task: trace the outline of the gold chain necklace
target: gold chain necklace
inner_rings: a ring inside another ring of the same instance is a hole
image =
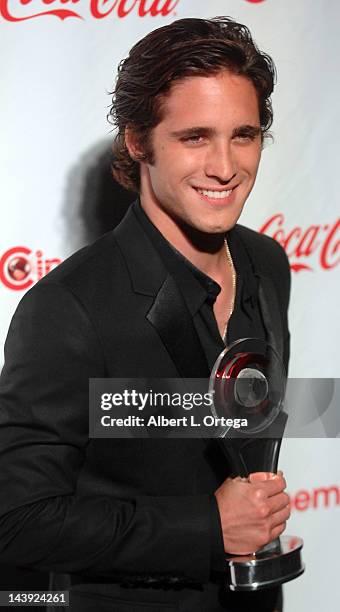
[[[236,294],[236,273],[228,243],[227,238],[225,238],[224,241],[228,265],[231,270],[232,276],[232,295],[229,312],[223,332],[223,340],[225,340],[229,321],[234,309],[235,300]]]

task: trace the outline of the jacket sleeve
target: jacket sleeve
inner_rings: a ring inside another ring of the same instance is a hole
[[[91,576],[159,576],[198,582],[207,582],[210,572],[211,501],[208,495],[175,497],[154,497],[142,496],[131,499],[118,499],[93,492],[90,496],[79,496],[76,491],[77,479],[85,459],[88,445],[88,378],[105,377],[106,369],[99,339],[85,308],[67,287],[59,283],[42,282],[25,295],[13,317],[5,347],[5,364],[1,379],[0,406],[0,562],[50,571],[87,574]]]

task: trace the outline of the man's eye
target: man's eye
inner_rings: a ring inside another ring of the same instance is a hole
[[[256,134],[247,133],[241,134],[243,133],[236,135],[234,139],[241,142],[251,142],[255,140],[256,136]]]
[[[192,143],[194,144],[202,142],[204,138],[202,135],[196,134],[198,135],[194,134],[183,138],[183,142]]]

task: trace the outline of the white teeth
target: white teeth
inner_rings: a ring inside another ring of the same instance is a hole
[[[210,198],[217,199],[222,199],[228,197],[232,192],[232,190],[216,191],[197,189],[198,192]]]

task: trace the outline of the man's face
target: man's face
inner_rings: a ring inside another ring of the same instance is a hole
[[[223,233],[235,225],[255,181],[261,153],[261,135],[257,94],[253,84],[246,78],[223,71],[217,75],[206,77],[189,77],[174,85],[164,103],[163,120],[152,130],[151,143],[154,154],[154,164],[141,164],[141,194],[142,204],[147,213],[160,230],[185,226],[206,233]]]

